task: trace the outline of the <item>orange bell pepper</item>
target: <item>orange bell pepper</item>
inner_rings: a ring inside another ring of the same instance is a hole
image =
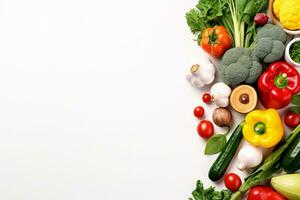
[[[216,26],[213,28],[209,28],[205,29],[202,33],[202,39],[201,37],[200,45],[204,51],[213,56],[217,58],[221,57],[225,52],[226,50],[230,48],[232,44],[232,40],[229,34],[224,26]]]

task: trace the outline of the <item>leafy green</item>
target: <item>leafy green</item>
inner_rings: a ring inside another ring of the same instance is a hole
[[[292,44],[289,51],[290,55],[290,56],[294,62],[299,63],[300,63],[300,42],[296,42]]]
[[[300,94],[296,94],[298,95],[294,95],[292,98],[292,102],[291,103],[295,106],[292,106],[288,109],[295,113],[299,115],[300,115]]]
[[[205,149],[205,155],[211,155],[216,154],[222,151],[226,144],[226,136],[222,134],[216,134],[207,141]]]
[[[277,166],[280,160],[283,153],[287,148],[294,140],[300,133],[300,125],[298,125],[292,132],[285,142],[266,158],[264,162],[255,170],[245,179],[245,181],[239,189],[240,190],[236,192],[232,195],[231,200],[239,200],[241,197],[242,193],[246,192],[251,188],[257,185],[266,180],[270,179],[274,173],[278,170]]]
[[[199,10],[192,8],[187,14],[186,12],[186,16],[187,22],[190,28],[191,32],[195,34],[202,31],[208,26],[203,19],[202,15],[201,15]]]
[[[196,6],[200,12],[201,16],[206,19],[205,21],[212,24],[216,22],[217,22],[218,18],[223,16],[223,10],[225,7],[225,3],[219,0],[201,0]]]
[[[300,115],[300,106],[293,106],[289,108],[291,111],[299,115]]]
[[[298,95],[294,95],[292,99],[292,104],[296,105],[300,105],[300,94],[296,94]]]
[[[229,200],[231,196],[231,192],[228,190],[215,191],[215,189],[214,187],[210,187],[206,189],[204,189],[203,183],[199,180],[198,179],[196,186],[196,188],[192,193],[193,198],[189,198],[189,200]]]

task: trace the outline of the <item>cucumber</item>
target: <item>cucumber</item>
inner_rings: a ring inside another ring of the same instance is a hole
[[[282,157],[282,160],[281,165],[284,170],[289,173],[291,173],[295,172],[300,169],[300,133],[295,139],[292,144],[288,147]]]
[[[243,122],[241,122],[236,128],[233,132],[226,145],[216,160],[210,168],[208,176],[210,180],[214,181],[218,181],[224,174],[232,159],[236,152],[243,137],[242,130],[243,126]]]

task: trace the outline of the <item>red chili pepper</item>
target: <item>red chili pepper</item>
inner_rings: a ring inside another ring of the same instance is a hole
[[[280,109],[288,105],[292,101],[292,96],[300,91],[300,76],[298,71],[291,65],[287,63],[282,61],[277,61],[279,62],[272,63],[267,69],[260,77],[258,81],[258,88],[260,95],[260,99],[262,103],[265,108],[271,108]]]
[[[270,187],[264,186],[255,186],[257,187],[253,187],[249,192],[249,194],[247,200],[288,200],[280,194],[278,193]]]

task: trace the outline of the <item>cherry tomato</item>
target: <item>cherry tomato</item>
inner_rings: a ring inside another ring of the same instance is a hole
[[[284,120],[286,125],[292,128],[293,128],[297,127],[300,123],[300,116],[297,114],[291,111],[288,111],[285,116]]]
[[[224,180],[225,185],[230,191],[235,192],[239,189],[242,183],[240,178],[237,174],[233,173],[230,173],[225,175]]]
[[[200,118],[204,115],[205,111],[204,113],[204,108],[201,106],[199,106],[195,108],[194,111],[194,116],[198,118]]]
[[[210,94],[208,93],[204,93],[202,97],[203,102],[207,104],[211,103],[212,98]]]
[[[214,133],[214,127],[212,123],[213,122],[211,122],[207,120],[202,120],[198,125],[197,130],[200,137],[206,138],[210,138]]]

